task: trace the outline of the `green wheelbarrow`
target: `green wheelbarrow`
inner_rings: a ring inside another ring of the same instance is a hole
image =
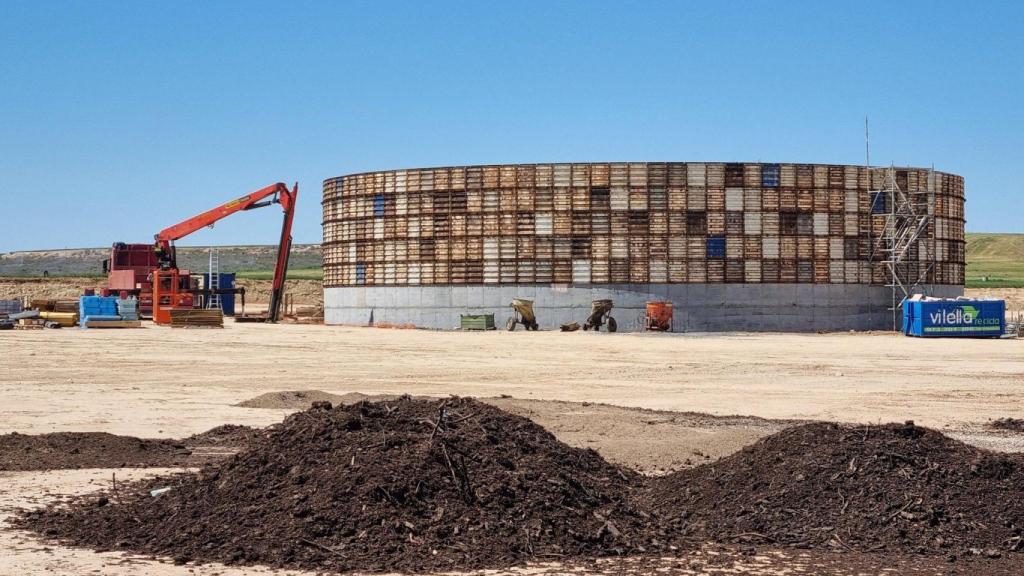
[[[522,324],[526,329],[535,331],[540,329],[533,310],[533,301],[519,298],[515,298],[509,305],[513,310],[513,314],[508,320],[506,326],[508,331],[514,331],[517,324]]]

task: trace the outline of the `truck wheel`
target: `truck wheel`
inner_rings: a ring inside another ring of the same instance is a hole
[[[506,324],[507,330],[510,331],[514,331],[516,327],[516,322],[515,318],[509,318]]]
[[[608,332],[616,332],[617,330],[617,324],[614,318],[610,317],[609,317],[607,321],[607,324]]]

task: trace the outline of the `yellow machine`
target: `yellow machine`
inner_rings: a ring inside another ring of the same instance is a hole
[[[533,310],[533,301],[519,298],[515,298],[510,304],[513,309],[513,315],[507,322],[507,329],[511,331],[515,330],[517,324],[523,324],[526,329],[535,331],[540,329]]]

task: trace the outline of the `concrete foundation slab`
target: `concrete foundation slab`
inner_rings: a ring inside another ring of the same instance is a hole
[[[642,330],[646,301],[666,299],[673,302],[675,310],[674,332],[759,331],[807,332],[814,331],[887,330],[892,328],[891,293],[886,287],[852,284],[686,284],[626,285],[593,284],[588,285],[521,285],[335,287],[324,290],[325,320],[328,324],[366,325],[383,322],[395,324],[408,323],[431,329],[453,329],[458,327],[460,314],[494,313],[496,325],[502,327],[512,314],[509,304],[514,297],[532,298],[541,329],[555,329],[563,323],[586,321],[593,299],[612,298],[616,304],[612,314],[622,332]],[[963,295],[963,286],[937,285],[925,287],[924,292],[935,296],[952,297]]]

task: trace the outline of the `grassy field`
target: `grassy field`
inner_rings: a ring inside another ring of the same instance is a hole
[[[966,282],[967,288],[1015,288],[1024,287],[1024,234],[997,234],[980,233],[976,234],[967,234],[966,258],[967,262]]]

